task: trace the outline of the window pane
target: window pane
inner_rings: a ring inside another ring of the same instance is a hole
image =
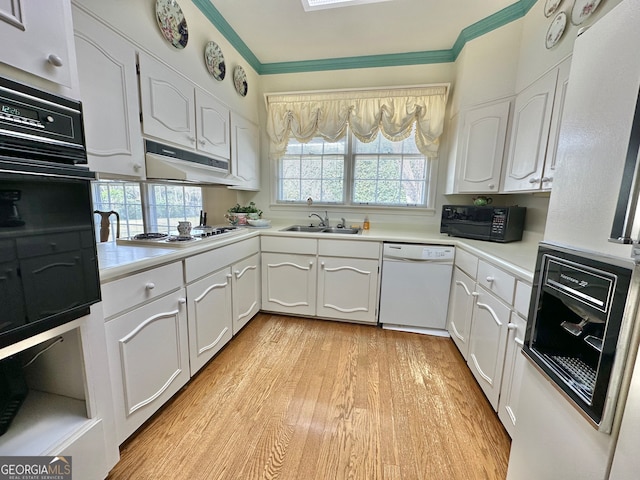
[[[99,211],[106,212],[114,211],[118,213],[120,220],[120,233],[121,237],[129,237],[144,232],[140,186],[138,183],[104,180],[92,182],[93,201],[94,209]],[[110,232],[108,240],[114,240],[117,230],[117,217],[113,214],[108,217],[110,228]],[[96,227],[96,241],[99,241],[100,224],[102,219],[101,215],[95,214],[94,219]]]
[[[344,203],[344,189],[346,138],[334,143],[325,142],[319,137],[306,144],[302,144],[301,149],[298,142],[290,142],[285,155],[279,162],[278,201],[305,203],[310,196],[317,203]]]
[[[149,202],[150,220],[149,231],[153,232],[170,233],[175,234],[177,230],[178,221],[190,221],[194,227],[199,224],[199,215],[202,208],[202,189],[198,187],[178,185],[149,184]]]

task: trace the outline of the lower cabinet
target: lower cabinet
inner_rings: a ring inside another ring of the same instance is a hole
[[[233,335],[237,334],[261,308],[261,275],[260,254],[256,253],[250,257],[231,266],[232,276],[232,295]]]
[[[472,319],[474,302],[475,280],[470,277],[459,268],[455,267],[453,273],[448,314],[448,320],[447,327],[452,339],[460,351],[464,359],[468,360],[469,341]]]
[[[128,437],[161,406],[175,394],[190,378],[187,329],[187,311],[184,288],[157,299],[107,322],[105,327],[110,373],[114,395],[114,405],[117,439],[120,444]]]
[[[471,371],[493,407],[497,411],[501,385],[507,334],[510,315],[510,308],[480,286],[477,290],[476,301],[473,312],[473,319],[470,336],[468,358],[467,362]]]
[[[511,437],[513,437],[517,417],[521,380],[524,371],[526,360],[522,353],[522,349],[527,321],[512,311],[508,335],[504,366],[503,377],[498,410],[498,415],[505,428]]]
[[[298,315],[314,316],[316,312],[317,269],[315,255],[305,255],[267,252],[262,254],[262,269],[263,275],[262,290],[263,308],[270,311]]]
[[[232,279],[231,270],[227,267],[212,274],[192,284],[187,286],[190,371],[192,376],[209,361],[233,336],[232,323]]]
[[[296,239],[277,237],[262,237],[262,309],[273,312],[351,321],[362,323],[376,323],[379,285],[379,269],[381,250],[381,243],[371,242],[327,239]]]

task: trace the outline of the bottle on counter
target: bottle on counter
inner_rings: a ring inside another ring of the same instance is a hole
[[[369,216],[365,216],[363,224],[363,230],[369,230],[370,228]]]

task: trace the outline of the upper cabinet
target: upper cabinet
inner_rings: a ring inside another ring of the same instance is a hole
[[[508,192],[550,190],[552,185],[558,135],[568,80],[570,65],[570,57],[522,91],[516,96],[508,157],[505,171],[502,191]]]
[[[3,46],[0,60],[6,64],[46,80],[68,87],[73,87],[74,63],[71,8],[68,0],[37,2],[21,0],[5,0],[0,3],[0,42]]]
[[[507,99],[480,105],[461,112],[463,124],[458,140],[455,171],[454,189],[455,193],[495,193],[499,190],[501,170],[503,161],[511,103],[511,99]]]
[[[143,53],[139,53],[141,102],[142,108],[143,131],[146,135],[207,154],[212,154],[228,160],[230,156],[229,125],[229,110],[221,104],[212,96],[197,87],[186,78]]]
[[[259,129],[257,125],[232,112],[231,120],[232,152],[232,174],[236,177],[240,179],[241,183],[233,188],[244,190],[258,190],[260,186],[259,183]]]
[[[138,93],[136,69],[136,53],[134,47],[117,34],[83,12],[74,8],[75,39],[81,95],[83,104],[85,132],[89,165],[91,169],[102,174],[145,179],[144,155],[138,108]]]

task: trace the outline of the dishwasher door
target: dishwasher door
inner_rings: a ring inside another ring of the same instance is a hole
[[[403,244],[384,244],[379,321],[384,328],[445,336],[448,336],[446,325],[450,286],[455,248],[450,246],[415,245]]]

